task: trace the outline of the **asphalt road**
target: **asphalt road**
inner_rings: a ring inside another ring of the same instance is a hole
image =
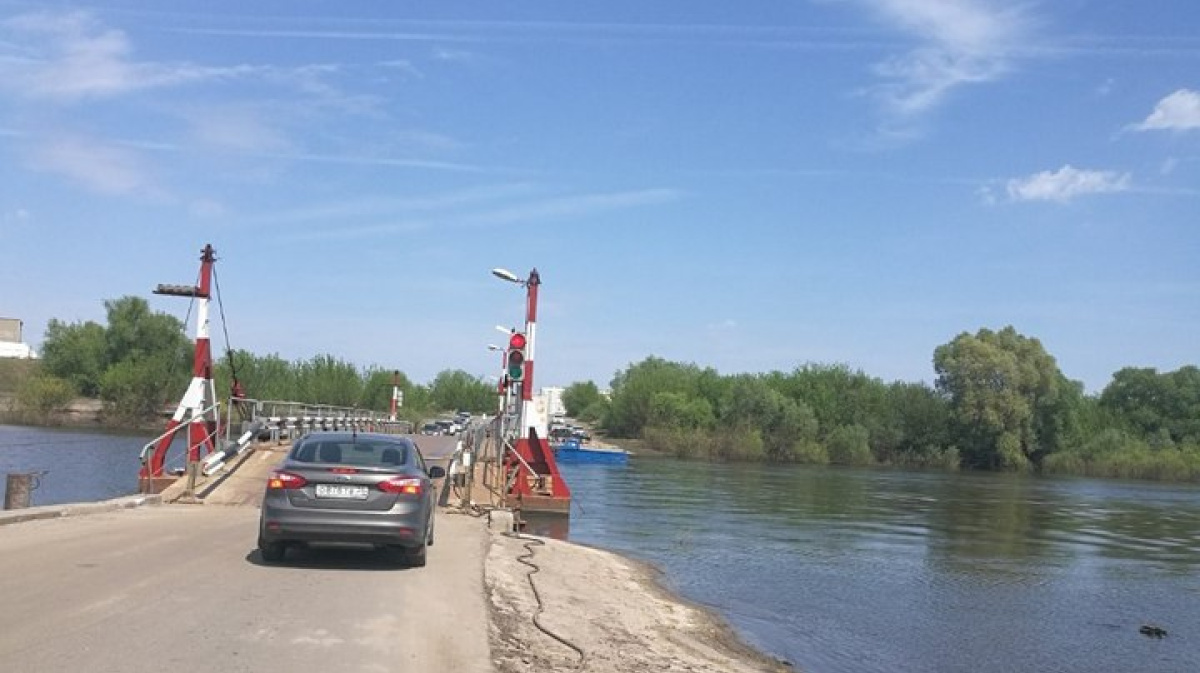
[[[481,578],[487,539],[482,523],[469,517],[438,512],[436,541],[425,568],[407,568],[399,557],[356,549],[316,549],[290,553],[285,565],[263,565],[255,549],[258,507],[208,505],[146,507],[94,515],[35,521],[0,527],[0,671],[7,673],[129,673],[175,671],[324,673],[406,671],[491,672],[488,642],[488,616]],[[442,453],[431,444],[426,454]]]

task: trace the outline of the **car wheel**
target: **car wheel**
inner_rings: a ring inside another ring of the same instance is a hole
[[[427,560],[427,547],[425,545],[407,550],[407,558],[408,562],[411,567],[425,567]]]
[[[277,563],[283,561],[286,551],[286,544],[278,541],[274,542],[265,542],[260,540],[258,545],[262,559],[266,562],[271,563]]]

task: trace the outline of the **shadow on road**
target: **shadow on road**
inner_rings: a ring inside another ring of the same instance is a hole
[[[407,570],[411,568],[408,560],[403,552],[389,549],[380,551],[369,548],[322,546],[318,547],[290,547],[283,560],[277,563],[269,563],[263,560],[259,550],[254,549],[244,557],[248,563],[258,566],[338,571],[384,571]]]

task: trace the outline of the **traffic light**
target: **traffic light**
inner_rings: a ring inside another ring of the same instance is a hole
[[[514,382],[518,382],[523,381],[525,374],[525,364],[526,356],[525,351],[527,344],[526,335],[514,332],[510,337],[508,350],[506,356],[506,370],[508,378]]]

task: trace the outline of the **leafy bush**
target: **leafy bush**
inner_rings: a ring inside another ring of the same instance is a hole
[[[873,458],[869,444],[869,434],[866,428],[855,424],[837,427],[827,436],[826,445],[830,461],[834,464],[863,466],[872,464]]]
[[[54,414],[67,406],[75,396],[75,390],[69,381],[47,374],[40,374],[25,379],[18,389],[16,398],[19,411],[36,421],[43,422],[51,420]]]

